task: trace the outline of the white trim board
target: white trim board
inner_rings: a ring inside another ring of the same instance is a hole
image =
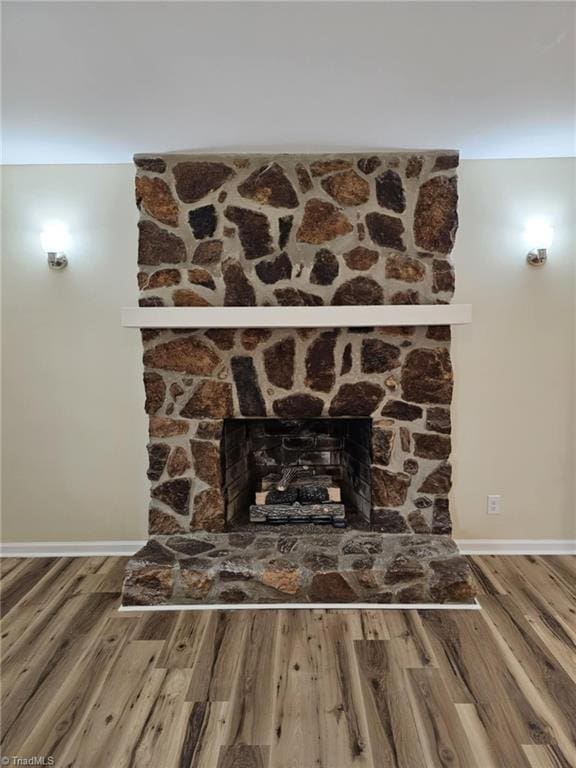
[[[300,306],[284,307],[275,306],[243,307],[124,307],[121,312],[121,322],[124,327],[147,328],[291,328],[349,327],[416,325],[447,325],[472,323],[472,304],[447,304],[443,305],[363,305],[304,307]]]
[[[279,603],[197,604],[175,604],[151,606],[122,606],[118,607],[118,612],[183,611],[199,611],[280,610],[358,610],[446,610],[481,610],[481,606],[475,597],[473,603],[391,603],[387,604],[375,603],[283,603]]]
[[[454,539],[462,554],[467,555],[563,555],[576,554],[576,540],[564,539],[559,540],[545,539],[504,539],[500,540],[490,539]]]
[[[94,556],[130,556],[146,544],[147,539],[141,540],[117,541],[43,542],[0,543],[0,557],[71,557]],[[523,555],[529,554],[540,555],[563,555],[576,554],[576,540],[564,539],[560,540],[512,539],[495,540],[487,539],[455,539],[462,554]]]

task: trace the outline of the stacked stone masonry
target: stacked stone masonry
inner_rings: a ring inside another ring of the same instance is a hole
[[[296,306],[449,303],[454,290],[454,271],[449,257],[457,226],[456,153],[443,151],[328,155],[137,155],[136,199],[139,210],[138,282],[141,306]],[[279,419],[372,417],[372,531],[390,535],[449,536],[451,529],[448,495],[451,484],[450,406],[453,386],[449,326],[322,329],[143,330],[145,405],[149,418],[150,536],[226,535],[226,504],[220,452],[224,418],[273,418]]]

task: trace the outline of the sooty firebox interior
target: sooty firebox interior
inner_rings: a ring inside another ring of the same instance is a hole
[[[353,527],[369,529],[371,514],[371,438],[372,422],[370,418],[288,420],[276,419],[229,419],[224,422],[221,455],[228,529],[243,528],[248,525],[275,526],[284,524],[325,525],[335,528]]]

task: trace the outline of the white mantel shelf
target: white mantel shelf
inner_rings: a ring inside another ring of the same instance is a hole
[[[444,305],[408,305],[289,307],[147,307],[130,307],[122,309],[122,326],[137,328],[306,328],[369,327],[432,325],[456,325],[471,323],[472,308],[471,304],[448,304]]]

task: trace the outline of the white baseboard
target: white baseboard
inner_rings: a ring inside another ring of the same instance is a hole
[[[446,611],[463,610],[481,610],[481,606],[476,598],[470,603],[344,603],[248,603],[226,604],[217,603],[211,604],[172,604],[148,606],[120,606],[117,611],[122,612],[183,611],[211,611],[274,610],[347,610],[356,609],[376,611],[381,610],[400,610],[404,611],[411,610],[442,610]]]
[[[0,543],[0,557],[73,557],[96,556],[131,556],[146,544],[146,540],[136,540],[132,541],[119,541],[45,542]]]
[[[576,554],[576,540],[564,539],[559,540],[545,539],[504,539],[500,540],[488,539],[455,539],[462,554],[471,555],[561,555]]]
[[[0,544],[0,557],[71,557],[94,556],[130,556],[147,543],[145,539],[131,541],[36,542],[6,543]],[[562,539],[563,540],[509,539],[496,540],[488,539],[457,539],[456,542],[462,554],[492,555],[523,555],[527,554],[542,555],[546,554],[555,555],[576,554],[576,540]]]

